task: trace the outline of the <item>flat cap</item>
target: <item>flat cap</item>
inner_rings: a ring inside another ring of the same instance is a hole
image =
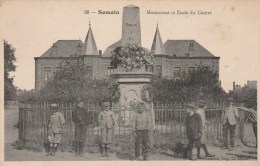
[[[53,103],[49,106],[52,108],[58,108],[58,105],[55,103]]]
[[[77,98],[77,100],[75,101],[80,102],[84,100],[81,98]]]
[[[206,101],[202,100],[200,100],[199,103],[199,105],[206,105],[207,104]]]
[[[235,100],[232,98],[228,98],[227,101],[232,102]]]
[[[108,106],[110,106],[110,103],[108,102],[103,102],[103,107]]]
[[[196,108],[195,103],[191,102],[193,103],[188,103],[187,106],[187,108]]]

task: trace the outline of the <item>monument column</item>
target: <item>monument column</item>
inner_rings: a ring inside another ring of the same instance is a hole
[[[140,18],[140,14],[139,7],[133,5],[129,5],[123,8],[123,15],[122,28],[122,32],[121,45],[124,45],[128,43],[131,44],[136,44],[141,45],[141,37]]]

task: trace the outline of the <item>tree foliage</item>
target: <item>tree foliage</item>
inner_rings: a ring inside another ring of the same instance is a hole
[[[233,98],[235,102],[240,103],[244,103],[244,106],[248,108],[252,108],[256,110],[257,108],[257,88],[255,87],[251,87],[246,85],[240,89],[236,89],[235,91],[230,91],[229,93],[229,97]]]
[[[183,102],[187,102],[201,100],[201,99],[209,101],[220,101],[225,100],[226,94],[224,90],[219,86],[218,73],[214,72],[207,68],[198,67],[195,71],[187,75],[187,77],[177,80],[173,79],[159,78],[154,78],[150,86],[150,88],[146,87],[151,95],[153,101],[164,101]]]
[[[16,66],[14,64],[15,60],[16,62],[15,52],[15,48],[13,48],[11,44],[10,44],[6,41],[4,41],[4,100],[6,101],[11,100],[15,100],[16,94],[16,88],[13,84],[13,77],[10,76],[10,72],[14,72],[16,70]]]
[[[24,90],[18,89],[17,92],[17,99],[19,102],[20,103],[28,103],[35,102],[36,100],[36,94],[34,90],[33,89],[31,90]]]
[[[40,91],[37,95],[38,96],[38,100],[43,101],[69,102],[73,102],[79,97],[89,101],[93,101],[94,102],[99,101],[108,100],[112,102],[117,101],[119,96],[118,88],[118,84],[113,80],[108,78],[99,80],[93,80],[87,77],[87,71],[84,65],[78,60],[71,60],[67,61],[60,62],[60,67],[52,79],[50,79]]]

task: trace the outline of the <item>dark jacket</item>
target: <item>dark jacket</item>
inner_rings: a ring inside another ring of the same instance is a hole
[[[144,111],[144,112],[140,114],[141,113],[135,113],[133,117],[133,122],[132,126],[133,124],[132,129],[133,131],[142,130],[149,130],[150,128],[150,124],[149,117],[148,113]]]
[[[197,139],[201,137],[202,131],[202,121],[199,114],[195,113],[194,112],[192,116],[188,115],[187,114],[186,121],[186,134],[189,140],[190,139]]]
[[[93,122],[91,112],[87,111],[88,110],[84,107],[81,108],[77,106],[72,112],[72,121],[76,124],[83,125],[87,125],[92,124],[92,120]]]

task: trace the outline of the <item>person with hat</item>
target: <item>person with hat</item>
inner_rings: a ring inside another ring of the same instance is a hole
[[[91,124],[90,117],[91,117],[90,113],[84,106],[84,102],[80,97],[78,100],[77,98],[77,103],[76,107],[72,112],[72,121],[74,122],[75,126],[75,156],[78,156],[83,157],[85,144],[87,133],[87,128],[89,124],[90,122]]]
[[[110,148],[112,141],[112,132],[115,126],[115,117],[113,112],[111,111],[110,104],[109,102],[104,102],[102,106],[103,108],[101,112],[99,113],[98,120],[100,126],[101,132],[101,153],[102,157],[106,157],[105,156],[109,157],[110,153]]]
[[[58,146],[61,140],[62,135],[61,135],[65,121],[64,116],[59,112],[58,105],[54,103],[52,103],[50,109],[51,107],[52,115],[50,117],[49,121],[48,130],[49,130],[48,134],[48,139],[50,143],[50,149],[48,154],[46,155],[49,156],[54,156]]]
[[[184,155],[184,158],[186,158],[188,154],[190,160],[195,160],[195,158],[193,158],[193,150],[194,142],[197,148],[201,146],[202,127],[202,121],[200,116],[196,111],[195,103],[188,103],[187,106],[186,127],[186,133],[188,140],[188,145]]]
[[[143,160],[147,160],[148,154],[148,142],[149,138],[148,136],[148,132],[150,125],[150,121],[149,116],[147,112],[145,107],[145,103],[142,102],[138,103],[138,104],[136,108],[137,110],[133,117],[133,126],[132,128],[135,140],[135,154],[136,160],[140,160],[140,147],[142,143],[142,148]]]
[[[224,143],[224,147],[221,148],[224,149],[229,149],[227,150],[232,151],[234,148],[234,138],[236,126],[236,119],[239,119],[239,116],[237,108],[233,106],[233,99],[229,99],[229,107],[228,107],[223,111],[222,115],[223,133]],[[230,134],[230,145],[229,147],[228,138],[228,131]]]
[[[197,147],[197,155],[198,159],[202,159],[202,157],[200,155],[200,151],[201,147],[202,147],[205,153],[205,157],[214,157],[215,155],[209,153],[206,145],[206,130],[205,132],[206,123],[209,123],[206,121],[205,110],[206,106],[206,102],[202,100],[200,101],[199,102],[199,107],[196,111],[196,113],[198,113],[200,115],[202,123],[202,131],[201,142],[201,146]]]

